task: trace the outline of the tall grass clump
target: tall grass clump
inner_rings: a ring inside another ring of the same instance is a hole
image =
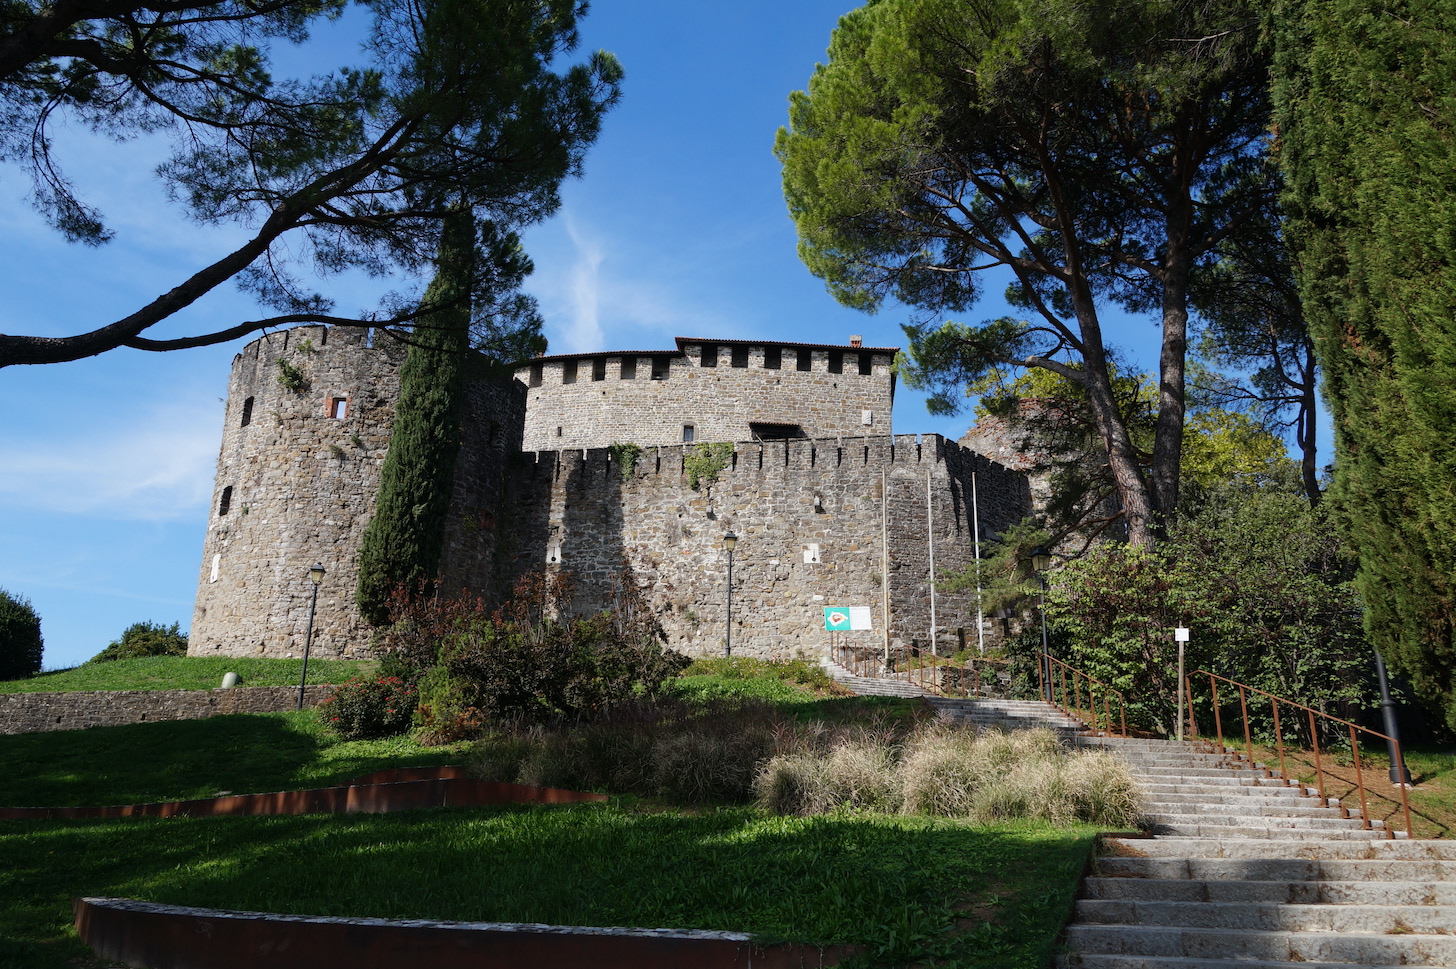
[[[1060,824],[1083,822],[1106,827],[1128,827],[1138,823],[1138,795],[1125,764],[1104,752],[1076,753],[1061,745],[1052,731],[989,732],[978,737],[973,731],[941,724],[918,727],[903,743],[849,736],[836,737],[825,750],[805,750],[780,755],[764,763],[754,783],[758,806],[777,814],[807,815],[845,808],[964,818],[985,822],[1029,818]]]

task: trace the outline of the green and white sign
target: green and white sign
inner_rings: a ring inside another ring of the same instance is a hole
[[[871,609],[867,606],[825,607],[825,631],[862,631],[872,629]]]

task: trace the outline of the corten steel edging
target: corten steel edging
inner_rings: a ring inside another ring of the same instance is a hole
[[[862,950],[855,946],[818,947],[799,944],[755,946],[747,933],[709,931],[555,926],[537,924],[451,922],[295,916],[171,906],[125,899],[73,898],[76,928],[82,940],[100,957],[160,969],[304,969],[394,969],[405,965],[426,969],[488,969],[529,966],[533,969],[580,969],[584,967],[633,967],[637,969],[804,969],[832,966]]]
[[[117,818],[122,817],[203,817],[229,815],[263,816],[270,815],[380,813],[428,807],[468,807],[507,804],[564,804],[608,801],[604,794],[474,780],[466,777],[464,768],[457,767],[399,768],[367,775],[347,785],[328,788],[143,804],[88,807],[0,807],[0,819]]]

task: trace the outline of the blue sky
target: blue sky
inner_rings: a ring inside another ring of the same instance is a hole
[[[772,146],[775,130],[786,122],[788,93],[805,85],[839,16],[853,6],[843,0],[745,0],[713,4],[667,0],[597,0],[583,27],[583,48],[616,52],[627,72],[624,96],[587,159],[585,177],[566,186],[561,213],[524,238],[538,269],[526,287],[540,299],[553,352],[669,348],[675,335],[843,343],[858,333],[872,346],[901,346],[904,314],[890,307],[873,317],[839,307],[798,261]],[[161,355],[124,350],[69,364],[0,369],[0,588],[29,598],[42,616],[46,669],[82,663],[137,620],[190,623],[231,358],[246,341]],[[26,202],[28,183],[15,168],[0,168],[0,272],[5,280],[0,332],[63,335],[110,322],[159,294],[242,236],[239,229],[199,229],[183,220],[151,173],[164,151],[146,138],[118,145],[76,129],[59,138],[63,162],[81,190],[107,214],[117,238],[99,250],[68,245],[42,223]],[[167,326],[170,333],[205,332],[257,315],[249,299],[229,289],[212,295]],[[963,434],[966,419],[931,419],[918,395],[900,389],[894,420],[896,433]],[[1145,367],[1156,363],[1157,327],[1147,318],[1116,323],[1113,336]],[[313,60],[347,62],[353,43],[344,28],[319,38]],[[368,304],[368,286],[350,283],[333,289],[342,310]],[[988,301],[975,317],[1001,315],[1000,302]]]

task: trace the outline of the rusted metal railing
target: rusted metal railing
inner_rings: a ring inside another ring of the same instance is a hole
[[[1099,732],[1108,735],[1127,736],[1125,695],[1109,685],[1045,653],[1039,653],[1037,665],[1039,696],[1050,701],[1064,713],[1088,724],[1095,733]],[[1114,721],[1114,705],[1118,716]]]
[[[1256,766],[1253,751],[1253,735],[1249,715],[1250,694],[1270,701],[1275,748],[1279,764],[1278,774],[1265,766],[1266,775],[1279,778],[1287,786],[1297,787],[1303,795],[1316,797],[1322,805],[1328,804],[1326,777],[1337,778],[1336,774],[1325,767],[1320,744],[1319,723],[1338,725],[1332,731],[1337,735],[1348,733],[1356,787],[1360,801],[1360,817],[1366,829],[1372,828],[1359,742],[1361,735],[1385,741],[1393,752],[1397,762],[1403,763],[1397,739],[1267,692],[1204,670],[1196,670],[1185,681],[1189,734],[1195,738],[1199,737],[1194,712],[1193,682],[1196,677],[1207,677],[1215,731],[1214,737],[1206,738],[1215,741],[1220,752],[1245,760],[1251,766]],[[1308,722],[1312,758],[1315,775],[1316,793],[1312,795],[1304,783],[1290,777],[1286,760],[1285,726],[1281,716],[1281,705],[1298,720],[1302,711]],[[1230,748],[1226,742],[1219,691],[1220,682],[1238,692],[1244,752]],[[1405,785],[1395,784],[1399,791],[1407,837],[1411,836],[1411,812]],[[1383,829],[1389,838],[1395,838],[1395,831],[1386,823]],[[1343,816],[1350,817],[1349,807],[1340,805]]]

